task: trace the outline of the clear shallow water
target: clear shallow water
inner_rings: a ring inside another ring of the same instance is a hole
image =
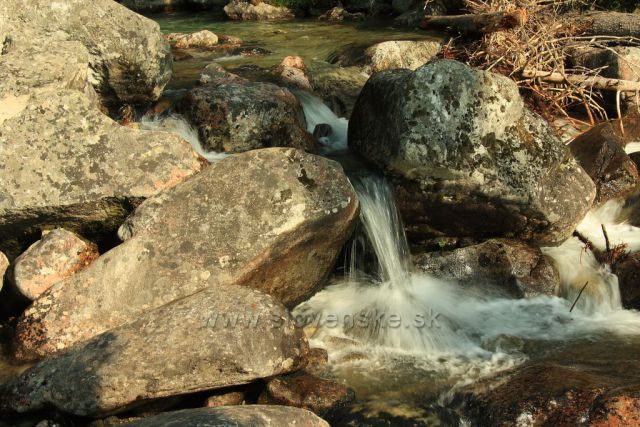
[[[256,65],[262,67],[270,67],[277,64],[286,56],[295,55],[301,56],[309,64],[315,61],[326,61],[329,55],[336,50],[353,43],[364,43],[369,44],[390,40],[420,40],[434,38],[432,34],[395,28],[388,22],[346,23],[332,23],[310,19],[273,22],[250,22],[225,20],[219,15],[208,12],[196,14],[172,13],[149,16],[159,23],[164,33],[209,30],[219,35],[228,35],[241,38],[244,42],[243,47],[267,49],[273,53],[263,56],[229,56],[223,52],[188,50],[195,57],[174,63],[174,78],[169,87],[173,89],[187,87],[195,81],[206,64],[215,60],[230,69],[243,65]]]

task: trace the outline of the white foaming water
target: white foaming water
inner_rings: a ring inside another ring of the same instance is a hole
[[[143,116],[140,122],[140,128],[146,130],[169,132],[177,134],[190,143],[196,152],[201,156],[210,162],[215,162],[223,159],[229,156],[229,154],[205,150],[200,141],[197,131],[179,114],[171,114],[163,116],[155,116],[147,115]]]
[[[328,287],[292,311],[298,321],[316,328],[311,343],[327,348],[332,360],[340,360],[351,352],[366,354],[367,363],[384,364],[400,354],[416,358],[413,363],[418,368],[456,377],[456,382],[464,382],[520,363],[527,358],[522,352],[523,340],[565,340],[604,333],[640,335],[640,317],[636,312],[620,310],[616,281],[603,279],[594,289],[610,287],[602,294],[610,299],[583,296],[588,303],[579,305],[570,313],[571,302],[559,297],[542,296],[529,299],[513,299],[493,293],[482,287],[465,287],[441,281],[429,276],[410,273],[410,259],[404,234],[388,183],[378,177],[366,177],[354,183],[361,205],[361,220],[373,249],[379,261],[379,280],[366,279],[369,275],[346,272],[344,280]],[[559,266],[564,280],[583,280],[579,275],[607,277],[589,253],[583,255],[584,262],[571,258],[583,249],[571,239],[557,250],[553,258],[562,261]],[[567,277],[572,267],[576,277]]]
[[[543,252],[553,258],[559,272],[562,286],[561,295],[571,301],[575,301],[581,289],[588,283],[577,305],[586,313],[606,313],[622,309],[617,277],[610,270],[608,266],[599,264],[591,251],[576,237],[572,237],[558,247],[550,247],[542,248]],[[611,200],[599,207],[592,209],[578,226],[577,231],[589,240],[598,250],[606,250],[606,241],[601,225],[605,226],[611,247],[622,244],[627,245],[626,249],[630,252],[637,252],[640,248],[640,228],[632,226],[621,220],[624,202],[617,200]]]
[[[304,112],[307,124],[307,131],[313,134],[315,127],[319,124],[327,124],[331,126],[332,130],[332,134],[327,137],[323,137],[319,139],[325,148],[325,153],[329,153],[343,151],[347,150],[348,119],[337,117],[329,107],[325,105],[321,99],[305,91],[294,91],[296,96],[300,102]]]

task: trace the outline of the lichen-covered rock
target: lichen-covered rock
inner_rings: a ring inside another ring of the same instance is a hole
[[[273,298],[261,292],[241,286],[217,286],[148,312],[133,322],[106,332],[37,364],[6,385],[0,400],[0,408],[23,412],[53,407],[61,411],[81,416],[98,416],[122,411],[141,403],[153,399],[249,383],[258,379],[295,371],[305,366],[308,347],[306,339],[285,308]],[[83,306],[77,306],[75,310],[85,310]]]
[[[391,70],[377,73],[368,81],[357,102],[349,126],[349,145],[356,152],[391,175],[395,188],[397,201],[410,238],[414,243],[433,236],[484,237],[511,237],[547,244],[557,244],[567,239],[588,210],[595,196],[595,187],[592,181],[542,119],[525,108],[516,86],[510,79],[486,71],[476,70],[456,61],[440,60],[431,62],[415,71]]]
[[[592,179],[596,185],[597,192],[595,203],[600,205],[611,199],[625,197],[634,193],[640,182],[636,165],[630,157],[624,151],[625,141],[617,135],[611,123],[602,123],[575,138],[569,145],[571,151],[576,160]]]
[[[26,2],[19,0],[3,0],[0,6],[0,15],[7,19],[9,30],[7,34],[13,39],[18,39],[30,32],[43,36],[43,41],[51,35],[63,40],[80,42],[88,50],[90,66],[89,70],[90,80],[105,103],[109,104],[128,103],[133,104],[149,102],[158,98],[162,90],[171,77],[172,65],[169,44],[164,40],[156,23],[132,12],[111,0],[67,0],[63,1],[37,0]]]
[[[414,265],[421,271],[445,280],[454,281],[467,286],[491,286],[504,290],[512,296],[518,298],[542,295],[556,295],[559,289],[560,283],[559,274],[550,260],[542,254],[540,250],[518,241],[506,239],[492,239],[480,244],[447,251],[423,253],[413,257]]]
[[[389,41],[378,43],[368,47],[358,44],[352,45],[340,52],[332,54],[329,59],[330,62],[343,67],[354,66],[360,67],[366,74],[372,74],[384,70],[402,68],[414,70],[428,62],[435,57],[441,51],[442,41],[424,40],[420,41]]]
[[[265,389],[258,399],[258,403],[265,404],[293,406],[309,410],[322,417],[326,417],[353,401],[355,397],[353,390],[334,381],[321,378],[305,372],[300,372],[291,375],[276,377],[267,382]]]
[[[23,360],[42,357],[137,318],[144,312],[210,287],[228,284],[251,286],[275,296],[290,307],[309,297],[322,285],[357,218],[359,201],[338,163],[293,149],[274,148],[253,151],[227,158],[210,166],[198,175],[167,192],[147,200],[130,216],[119,232],[126,241],[100,257],[86,269],[53,287],[39,298],[24,314],[17,327],[17,356]]]
[[[123,425],[123,427],[161,427],[184,426],[221,427],[289,427],[293,426],[310,427],[329,427],[328,423],[307,410],[285,406],[261,405],[247,405],[245,406],[237,406],[214,408],[189,409],[161,414],[139,421]]]
[[[294,17],[293,12],[287,8],[282,6],[276,6],[263,2],[255,1],[251,2],[243,0],[231,0],[224,8],[225,13],[229,19],[236,20],[254,21],[255,20],[276,20],[289,19]]]
[[[222,81],[218,79],[211,79],[207,85],[191,89],[177,106],[177,110],[197,129],[203,146],[209,150],[237,153],[260,148],[273,147],[292,147],[312,151],[316,149],[316,142],[306,130],[306,122],[303,111],[297,98],[287,89],[268,83],[247,81],[243,79],[234,79],[230,81]]]
[[[333,65],[315,62],[306,68],[306,74],[310,82],[314,93],[324,101],[337,116],[349,118],[360,92],[366,83],[368,78],[358,67],[340,67]]]
[[[218,36],[214,33],[208,30],[203,30],[192,33],[169,33],[164,36],[170,43],[173,47],[180,49],[194,48],[209,49],[217,46],[219,42]]]
[[[10,277],[12,284],[19,294],[28,299],[33,300],[56,283],[71,276],[94,261],[99,255],[96,245],[83,239],[71,232],[59,228],[46,233],[41,239],[32,245],[14,261]]]
[[[80,92],[73,90],[58,90],[17,96],[17,107],[0,125],[0,201],[0,247],[16,256],[44,230],[60,226],[84,236],[100,236],[114,232],[138,202],[175,185],[200,170],[201,164],[191,146],[175,134],[142,131],[120,126],[96,109],[95,105]]]

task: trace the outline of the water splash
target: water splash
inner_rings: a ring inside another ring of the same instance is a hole
[[[474,375],[483,375],[518,364],[527,359],[524,349],[524,340],[566,340],[597,334],[640,335],[640,317],[637,313],[620,309],[615,276],[607,276],[594,259],[583,253],[582,264],[565,255],[559,257],[567,263],[561,270],[568,274],[570,265],[576,273],[574,279],[564,276],[563,280],[581,282],[580,274],[591,274],[613,279],[593,288],[602,289],[610,285],[609,299],[590,297],[570,313],[571,300],[546,295],[528,299],[514,299],[481,286],[471,287],[448,283],[427,275],[412,273],[406,240],[389,185],[379,177],[367,176],[353,181],[361,203],[361,221],[370,246],[379,261],[376,272],[345,271],[344,277],[293,310],[294,317],[313,331],[312,344],[327,348],[333,360],[348,360],[354,353],[377,366],[401,355],[414,357],[413,365],[447,374],[457,375],[459,381],[471,381]],[[580,243],[572,240],[557,249],[574,255],[582,250]],[[355,247],[359,254],[366,250],[360,240]],[[361,268],[362,263],[349,262],[351,268]]]
[[[315,129],[318,124],[327,124],[331,126],[332,132],[329,136],[318,139],[324,147],[325,154],[347,151],[348,120],[337,117],[329,107],[325,105],[321,99],[305,91],[294,91],[295,95],[299,99],[305,115],[307,124],[307,131],[313,134]]]
[[[140,122],[140,128],[146,130],[168,132],[177,134],[190,143],[196,152],[201,156],[210,162],[215,162],[223,159],[230,154],[205,150],[201,143],[197,131],[188,123],[184,117],[178,114],[170,114],[168,115],[147,115],[143,116]]]

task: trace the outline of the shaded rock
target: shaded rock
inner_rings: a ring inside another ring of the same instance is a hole
[[[125,425],[127,427],[168,427],[178,425],[182,426],[241,427],[288,427],[292,426],[317,427],[329,427],[328,423],[310,412],[302,409],[284,406],[258,405],[247,405],[216,408],[210,408],[190,409],[162,414]]]
[[[289,19],[294,17],[293,12],[286,7],[274,6],[264,2],[258,2],[255,4],[242,0],[231,0],[224,8],[226,15],[233,20],[274,20]]]
[[[414,265],[421,271],[445,280],[456,281],[464,285],[479,286],[489,285],[505,290],[515,298],[530,297],[541,295],[556,295],[560,285],[559,275],[549,258],[543,255],[540,250],[518,241],[505,239],[493,239],[477,245],[446,251],[420,254],[413,257]]]
[[[567,239],[588,210],[595,196],[595,186],[543,119],[526,109],[514,83],[500,75],[473,69],[457,61],[441,60],[431,62],[415,71],[393,70],[376,73],[366,84],[355,107],[349,126],[349,145],[356,152],[391,175],[398,203],[410,240],[417,243],[426,238],[441,236],[452,236],[482,238],[509,237],[549,244],[557,244]]]
[[[121,228],[120,234],[126,241],[100,257],[86,269],[53,287],[39,298],[24,314],[16,327],[17,355],[21,360],[42,357],[136,319],[144,312],[210,287],[229,284],[251,286],[273,295],[291,307],[311,296],[325,280],[344,242],[348,238],[358,214],[357,197],[338,163],[297,150],[273,148],[248,152],[214,163],[196,176],[173,189],[143,203]]]
[[[219,43],[224,45],[231,46],[239,46],[244,42],[238,37],[227,35],[220,35],[219,38]]]
[[[214,79],[207,85],[191,89],[176,107],[198,131],[203,147],[208,150],[235,153],[266,147],[281,146],[293,147],[311,151],[316,148],[316,142],[306,130],[306,121],[298,99],[287,89],[269,83],[235,80],[224,82]]]
[[[320,348],[310,348],[307,358],[307,364],[304,369],[305,372],[316,375],[323,373],[327,370],[328,364],[328,353],[326,349]]]
[[[179,49],[196,48],[204,49],[217,47],[219,40],[218,36],[212,32],[207,30],[203,30],[192,33],[169,33],[164,36],[171,44],[173,46]]]
[[[365,14],[361,13],[351,13],[347,11],[342,7],[336,6],[326,12],[318,17],[319,20],[336,21],[334,22],[345,21],[362,21],[366,19]]]
[[[305,372],[285,376],[277,377],[270,380],[258,400],[259,404],[268,404],[292,406],[307,409],[322,417],[326,417],[337,410],[354,400],[355,396],[352,390],[334,381],[323,379]]]
[[[21,412],[33,411],[50,407],[79,416],[98,416],[119,412],[153,399],[249,383],[257,379],[294,371],[304,366],[308,349],[307,341],[301,329],[296,327],[287,310],[272,297],[244,286],[215,286],[196,294],[148,312],[131,323],[108,331],[42,362],[25,371],[22,375],[6,384],[0,405],[5,409]]]
[[[240,405],[244,403],[245,397],[244,393],[241,391],[230,391],[209,396],[206,400],[204,406],[210,408],[225,406]]]
[[[416,0],[392,0],[392,7],[395,13],[402,14],[408,12],[413,9],[416,4]]]
[[[638,413],[640,406],[640,381],[634,367],[638,362],[637,342],[630,343],[592,342],[588,343],[572,343],[572,347],[541,361],[528,363],[523,366],[469,386],[462,392],[466,416],[480,425],[503,426],[584,426],[593,427],[618,426],[636,426],[640,420]]]
[[[318,97],[322,98],[325,102],[337,116],[349,118],[358,97],[368,78],[359,68],[355,67],[342,68],[334,65],[318,63],[314,63],[313,66],[308,67],[307,71],[307,75],[312,87],[313,91]]]
[[[325,123],[321,123],[321,124],[316,125],[313,132],[313,135],[316,139],[328,137],[332,135],[333,131],[331,125]]]
[[[132,12],[110,0],[69,0],[62,3],[45,0],[37,0],[26,2],[19,0],[4,0],[0,6],[0,16],[7,17],[10,29],[8,33],[13,38],[19,38],[27,32],[32,31],[43,36],[54,35],[68,41],[76,41],[82,43],[88,51],[90,66],[89,70],[90,80],[106,104],[121,103],[137,104],[156,100],[171,76],[172,69],[170,47],[161,35],[158,24]]]
[[[83,239],[68,231],[60,228],[46,233],[41,239],[32,245],[14,261],[10,278],[13,285],[19,294],[30,300],[34,300],[54,284],[70,277],[93,262],[99,255],[96,245]]]
[[[634,162],[624,151],[625,142],[622,138],[618,137],[611,123],[602,123],[575,138],[569,145],[571,151],[576,160],[592,179],[596,185],[597,190],[595,204],[601,204],[611,199],[626,197],[633,193],[639,184],[638,170]]]
[[[613,272],[618,277],[618,281],[622,303],[624,308],[640,310],[640,252],[637,252],[630,255],[629,256],[613,266]]]
[[[16,255],[41,234],[41,230],[61,227],[95,240],[114,232],[133,208],[143,199],[170,188],[200,170],[201,164],[191,146],[176,135],[168,133],[146,132],[120,126],[97,110],[93,104],[79,91],[61,90],[20,96],[24,106],[21,110],[0,124],[0,155],[3,159],[0,170],[0,248]]]
[[[423,40],[421,41],[388,41],[376,44],[368,47],[356,44],[348,47],[342,51],[331,55],[328,61],[343,67],[354,66],[361,67],[365,73],[370,74],[389,69],[404,68],[414,70],[423,65],[435,57],[441,51],[442,41]]]
[[[462,8],[466,6],[463,1],[440,0],[436,0],[426,3],[407,0],[396,0],[392,2],[392,6],[397,13],[401,14],[395,18],[393,22],[395,26],[418,28],[421,21],[424,17],[429,15],[436,16],[451,14],[449,15],[455,15],[460,13]],[[409,9],[406,8],[413,4]]]

